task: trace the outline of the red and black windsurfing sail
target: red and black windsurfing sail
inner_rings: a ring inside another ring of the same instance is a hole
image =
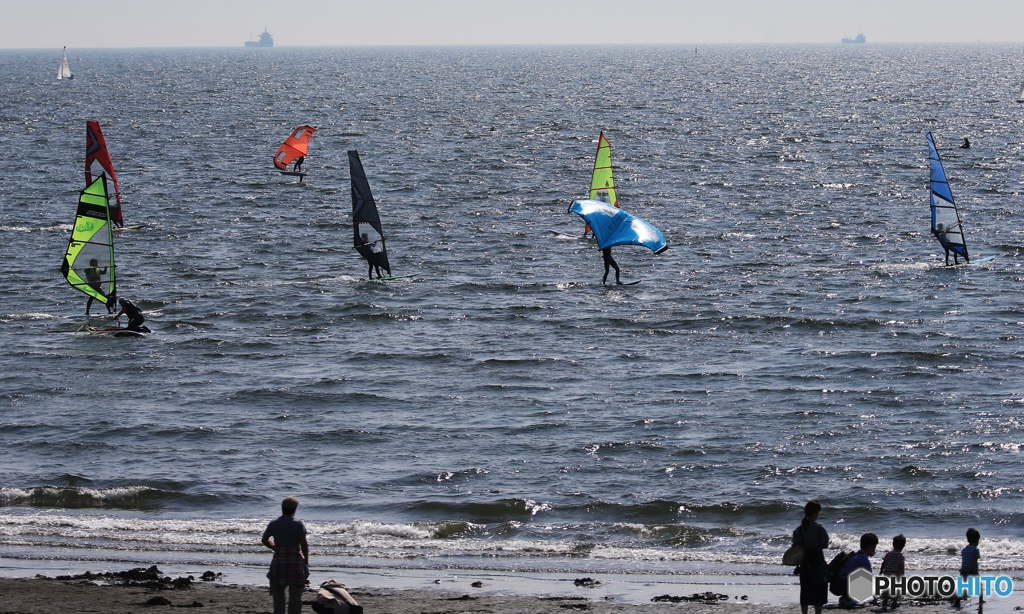
[[[85,165],[85,174],[86,186],[90,185],[101,175],[106,176],[114,187],[113,194],[108,194],[108,205],[110,220],[119,227],[123,227],[123,218],[118,183],[114,169],[99,123],[95,121],[87,121],[87,135]]]
[[[315,128],[308,126],[302,126],[293,130],[293,132],[285,141],[274,156],[273,160],[276,168],[282,171],[286,171],[288,166],[295,160],[303,157],[307,155],[309,142],[316,130]]]
[[[357,151],[348,151],[350,166],[350,175],[353,207],[352,216],[354,231],[354,247],[372,266],[387,271],[388,276],[391,276],[385,241],[378,211]]]

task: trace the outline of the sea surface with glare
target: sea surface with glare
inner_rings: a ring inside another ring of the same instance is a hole
[[[910,569],[956,573],[967,527],[981,531],[982,570],[1024,579],[1024,256],[1024,105],[1015,103],[1024,51],[1019,45],[820,45],[125,49],[67,49],[74,80],[55,80],[61,50],[0,51],[0,144],[6,160],[0,179],[0,576],[159,565],[200,570],[209,565],[260,582],[270,555],[258,542],[285,495],[296,495],[309,532],[314,582],[372,572],[379,577],[540,574],[637,576],[669,583],[708,576],[777,578],[792,603],[798,594],[780,560],[807,499],[819,499],[834,549],[851,550],[866,530],[880,535],[879,557],[904,532]],[[86,300],[59,273],[84,179],[85,121],[99,120],[116,168],[127,227],[115,233],[118,293],[139,303],[155,333],[144,340],[78,335]],[[640,246],[614,249],[626,286],[601,285],[602,256],[567,207],[587,193],[599,132],[610,140],[621,207],[661,229],[671,247],[658,257]],[[942,151],[972,257],[997,256],[985,264],[947,268],[929,225],[926,139],[930,130]],[[353,248],[347,150],[359,151],[381,214],[396,282],[367,282],[365,263]],[[315,125],[303,183],[273,171],[270,158],[292,129]]]

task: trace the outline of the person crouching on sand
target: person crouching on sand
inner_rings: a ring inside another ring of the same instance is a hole
[[[270,589],[273,596],[274,614],[285,614],[285,588],[288,587],[288,614],[300,614],[302,606],[301,596],[309,575],[307,533],[303,523],[294,517],[298,504],[298,499],[288,496],[281,502],[282,516],[268,524],[262,538],[263,545],[273,550],[274,554],[268,574]]]

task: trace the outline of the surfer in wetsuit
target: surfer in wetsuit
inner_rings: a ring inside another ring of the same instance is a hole
[[[102,275],[107,273],[107,267],[99,268],[98,259],[90,259],[90,265],[84,271],[88,286],[94,290],[102,296],[106,297],[102,290]],[[86,311],[86,317],[90,314],[91,305],[96,298],[90,295],[87,302]],[[108,310],[108,314],[113,312],[111,306],[105,301]]]
[[[302,165],[304,161],[304,156],[297,158],[294,163],[294,172],[300,172]]]
[[[623,283],[619,280],[620,272],[619,267],[611,254],[611,247],[607,247],[602,250],[604,265],[605,269],[604,276],[602,280],[602,284],[605,284],[611,267],[614,268],[615,272],[616,284],[621,285]]]
[[[126,314],[128,318],[128,323],[126,329],[135,332],[143,332],[147,333],[152,331],[147,327],[143,326],[145,319],[141,309],[128,299],[121,297],[117,301],[120,306],[120,312],[114,317],[117,319]]]
[[[966,138],[965,136],[963,144],[959,147],[962,149],[970,149],[971,145],[967,137]]]

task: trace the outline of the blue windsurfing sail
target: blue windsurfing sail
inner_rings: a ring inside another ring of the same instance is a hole
[[[968,263],[970,262],[959,214],[939,155],[930,131],[927,136],[929,150],[930,180],[931,232],[945,249],[963,257]]]
[[[651,249],[656,255],[668,249],[667,241],[660,231],[642,219],[635,217],[612,205],[594,200],[576,200],[568,210],[583,218],[592,230],[600,249],[621,245],[639,245]]]

